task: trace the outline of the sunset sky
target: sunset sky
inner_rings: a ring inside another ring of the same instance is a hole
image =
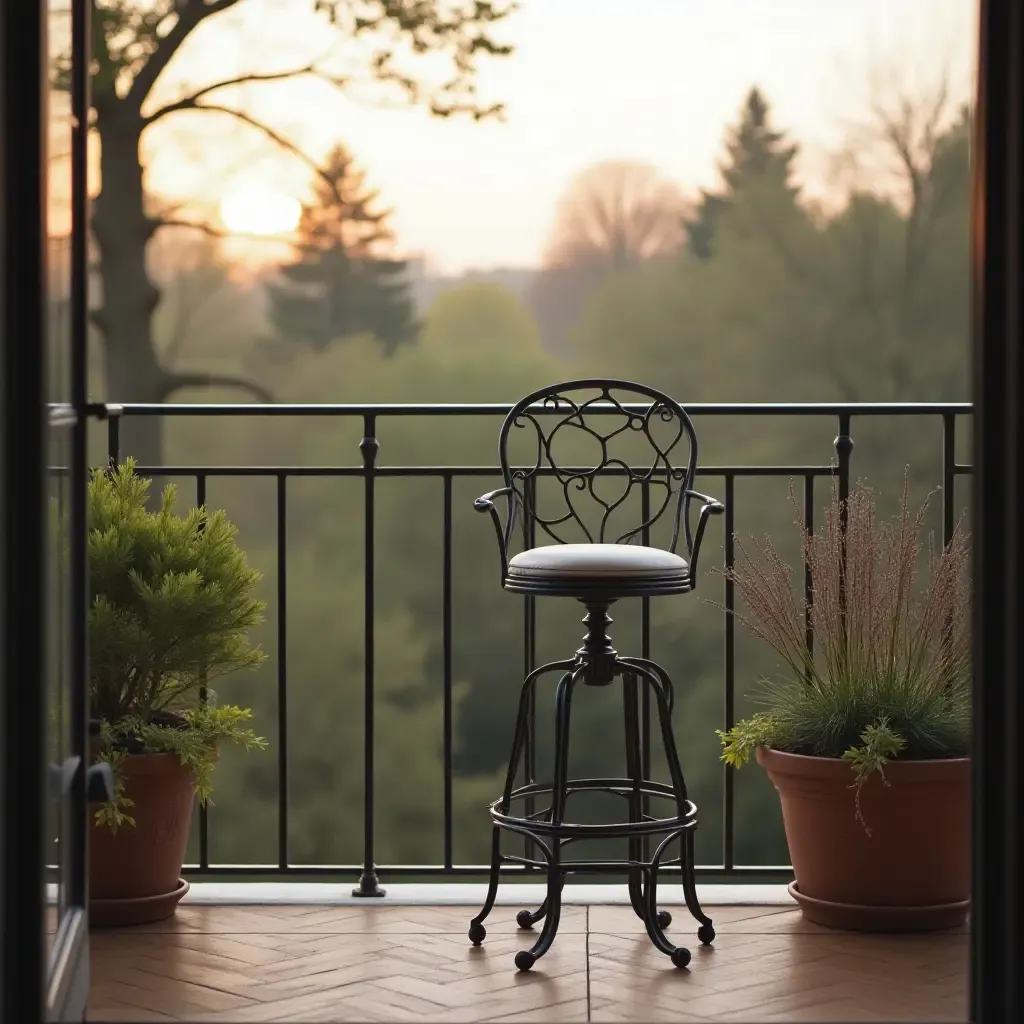
[[[522,0],[522,9],[499,30],[517,49],[511,58],[487,61],[480,79],[483,95],[507,103],[506,123],[434,120],[421,110],[388,109],[343,98],[330,86],[314,80],[248,85],[216,96],[262,119],[318,158],[337,140],[348,144],[393,212],[401,251],[425,254],[439,271],[458,272],[470,267],[536,264],[542,253],[557,197],[574,175],[596,161],[626,158],[649,162],[690,192],[714,184],[725,124],[734,120],[748,87],[758,83],[774,106],[776,120],[805,145],[800,172],[811,193],[827,195],[831,153],[840,147],[852,121],[865,116],[875,80],[913,92],[931,88],[946,65],[955,96],[967,98],[972,84],[976,4],[970,0]],[[306,198],[310,169],[235,121],[198,113],[169,116],[145,136],[150,189],[212,209],[228,195],[257,187]],[[159,83],[158,101],[235,74],[300,66],[327,48],[331,30],[311,14],[312,0],[246,0],[197,31]]]

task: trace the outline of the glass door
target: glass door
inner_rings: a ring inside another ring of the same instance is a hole
[[[85,862],[85,753],[82,744],[84,680],[77,669],[78,622],[83,602],[77,599],[75,583],[80,576],[75,565],[82,542],[73,536],[75,522],[73,488],[79,484],[73,469],[74,434],[78,419],[69,403],[52,403],[46,425],[47,472],[44,493],[47,530],[44,554],[44,647],[43,652],[45,768],[44,858],[45,862],[44,940],[45,944],[45,1012],[47,1021],[83,1021],[88,993],[88,937]]]
[[[47,101],[45,106],[46,164],[46,277],[44,330],[46,403],[44,497],[46,526],[43,575],[45,612],[43,661],[46,801],[45,827],[45,931],[46,968],[45,1013],[47,1021],[84,1020],[88,993],[87,806],[86,563],[86,469],[87,199],[88,63],[86,59],[88,0],[44,0]]]

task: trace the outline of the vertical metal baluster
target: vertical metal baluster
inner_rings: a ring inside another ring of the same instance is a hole
[[[533,595],[526,595],[524,599],[524,679],[536,666],[536,604]],[[533,784],[536,774],[536,686],[530,690],[528,727],[524,751],[525,784]],[[536,544],[536,530],[533,513],[537,506],[537,484],[535,476],[530,476],[524,483],[524,493],[528,506],[523,510],[525,535],[524,542],[529,549]],[[525,813],[528,817],[536,812],[536,801],[532,795],[525,799]],[[528,836],[524,836],[524,856],[531,857],[535,855],[534,844]]]
[[[650,685],[643,685],[640,709],[641,761],[641,772],[643,779],[650,780],[652,775],[651,754],[651,708]],[[641,602],[641,656],[646,659],[651,658],[651,640],[650,597],[642,597]],[[641,535],[642,544],[650,547],[651,537],[648,521],[650,517],[650,482],[644,479],[641,488],[641,518],[644,525]],[[641,839],[641,855],[646,862],[650,857],[650,836],[644,835]],[[650,814],[650,798],[645,792],[641,799],[641,813],[646,816]]]
[[[118,465],[120,461],[120,422],[122,411],[120,406],[109,405],[107,409],[107,471],[112,472]]]
[[[725,730],[730,730],[735,724],[735,586],[731,579],[725,578],[725,621],[724,708]],[[726,874],[731,874],[735,867],[735,769],[725,764],[724,774],[723,861]],[[724,500],[725,566],[727,571],[732,570],[735,563],[735,514],[734,510],[735,478],[732,473],[725,473]]]
[[[846,595],[848,504],[850,488],[850,461],[854,445],[851,435],[851,423],[852,417],[849,412],[839,413],[839,432],[834,444],[838,459],[837,475],[838,479],[838,495],[840,503],[840,520],[841,554],[839,590],[839,598],[841,617],[844,634],[846,630]],[[844,642],[844,659],[846,646]]]
[[[955,524],[954,520],[955,456],[956,432],[956,418],[954,413],[943,413],[942,469],[942,528],[943,546],[948,545],[953,535]]]
[[[809,657],[813,660],[814,651],[813,608],[813,582],[810,561],[804,553],[805,585],[805,641]],[[809,535],[813,535],[814,527],[814,490],[815,476],[812,472],[805,475],[804,488],[804,517],[806,529]],[[812,676],[811,669],[809,665],[805,673],[806,682],[810,683]]]
[[[282,472],[277,478],[277,643],[278,657],[277,690],[278,734],[278,864],[281,869],[287,870],[289,861],[289,801],[288,704],[287,603],[287,514],[286,475]]]
[[[443,477],[443,645],[443,751],[444,821],[443,826],[444,864],[445,870],[451,870],[453,865],[453,759],[452,638],[452,473],[445,473]]]
[[[955,464],[956,418],[954,413],[943,413],[942,466],[942,519],[941,528],[944,548],[951,542],[955,526],[954,494],[955,480]],[[942,645],[947,652],[953,638],[953,620],[951,611],[943,625]]]
[[[375,431],[376,419],[375,414],[365,414],[364,419],[364,435],[359,444],[359,449],[363,459],[364,491],[364,838],[363,867],[358,886],[352,892],[353,897],[383,897],[386,893],[380,886],[374,862],[374,769],[375,638],[374,634],[375,594],[375,492],[376,462],[379,446]]]
[[[205,872],[209,867],[208,807],[202,804],[199,808],[199,848],[200,870]],[[204,508],[207,500],[206,489],[207,480],[205,473],[196,473],[196,504],[198,508]],[[205,705],[208,698],[206,673],[204,669],[200,674],[199,700],[201,705]],[[205,529],[205,523],[200,523],[200,530]]]

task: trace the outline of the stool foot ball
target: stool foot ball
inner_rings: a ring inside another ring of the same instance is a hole
[[[664,932],[672,923],[672,914],[656,907],[660,869],[679,864],[686,907],[699,926],[696,935],[701,944],[708,945],[715,939],[713,924],[699,905],[694,874],[694,833],[697,807],[688,799],[670,723],[674,699],[671,681],[663,669],[647,659],[621,658],[613,651],[596,650],[592,642],[574,660],[551,663],[532,672],[523,684],[503,796],[490,806],[493,825],[489,888],[483,907],[471,923],[468,935],[473,945],[480,945],[487,935],[483,923],[494,907],[503,861],[543,870],[548,892],[537,910],[521,909],[515,919],[520,930],[528,930],[543,919],[543,929],[532,946],[515,954],[515,968],[528,972],[551,947],[557,931],[566,876],[571,873],[612,873],[620,869],[627,877],[631,904],[653,945],[678,968],[686,968],[691,960],[690,950],[673,944]],[[624,703],[627,777],[571,780],[568,776],[569,717],[577,686],[605,686],[621,678]],[[555,751],[552,783],[514,786],[529,730],[529,713],[541,675],[561,673],[555,689]],[[644,778],[640,723],[640,686],[647,686],[653,695],[671,783],[658,783]],[[581,792],[604,792],[624,797],[629,809],[628,821],[606,824],[579,824],[564,820],[567,798]],[[567,860],[564,848],[585,839],[627,839],[629,847],[628,860]],[[520,855],[502,854],[500,841],[503,830],[531,841],[535,852]],[[601,607],[589,606],[590,642],[609,620]],[[513,815],[512,806],[547,796],[551,807],[535,814],[529,808]],[[657,800],[670,802],[658,816],[647,805]],[[678,841],[679,855],[669,860],[666,851]],[[653,849],[645,851],[645,838]]]
[[[520,930],[528,930],[532,928],[534,924],[542,919],[546,916],[548,908],[548,899],[544,899],[537,911],[522,910],[517,914],[516,921]],[[564,887],[566,876],[562,875],[559,888],[560,892]]]

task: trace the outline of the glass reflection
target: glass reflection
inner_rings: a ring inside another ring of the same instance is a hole
[[[65,857],[61,854],[68,813],[64,782],[69,754],[69,596],[67,527],[68,523],[68,471],[70,464],[70,428],[51,415],[47,452],[46,488],[48,503],[47,561],[47,635],[45,653],[47,798],[45,929],[48,948],[52,953],[55,936],[66,908]],[[71,397],[70,364],[71,343],[70,304],[71,262],[71,102],[67,74],[71,37],[71,0],[48,0],[48,53],[50,69],[47,138],[47,323],[45,340],[47,353],[46,397],[52,408],[69,402]]]

